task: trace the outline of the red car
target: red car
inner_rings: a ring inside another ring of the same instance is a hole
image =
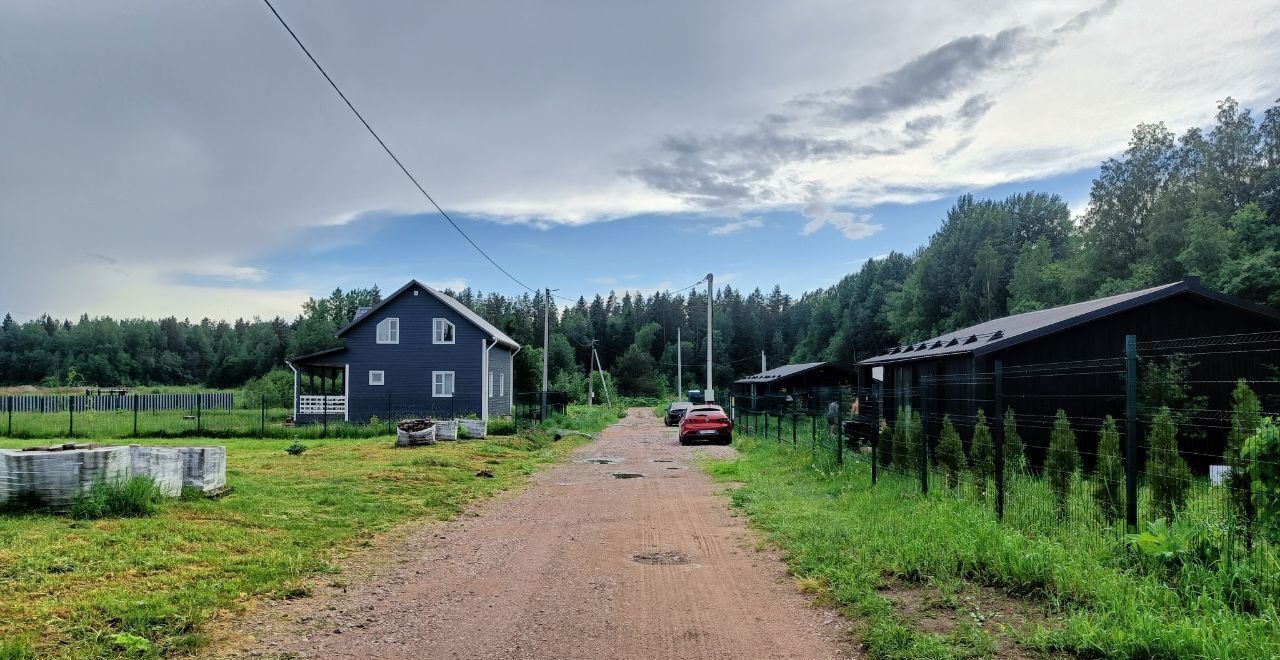
[[[679,440],[681,445],[686,445],[696,441],[711,441],[726,445],[731,443],[732,437],[733,423],[721,407],[712,405],[695,405],[686,412],[679,425]]]

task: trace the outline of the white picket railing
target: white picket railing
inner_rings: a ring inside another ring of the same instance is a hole
[[[344,416],[347,411],[347,396],[300,395],[299,400],[299,415],[320,415],[327,414],[331,416]]]

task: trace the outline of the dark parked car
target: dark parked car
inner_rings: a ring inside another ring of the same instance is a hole
[[[692,404],[688,402],[672,402],[669,406],[666,412],[664,420],[666,427],[678,425],[685,414]]]
[[[679,427],[679,440],[682,445],[697,441],[704,441],[717,442],[721,444],[731,444],[733,424],[721,407],[712,405],[692,406],[684,415]]]

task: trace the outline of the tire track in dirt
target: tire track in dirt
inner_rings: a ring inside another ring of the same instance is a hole
[[[753,550],[755,538],[729,511],[721,488],[688,462],[705,455],[733,455],[728,447],[682,447],[649,409],[636,409],[573,456],[578,462],[590,456],[621,456],[620,464],[568,463],[538,475],[529,490],[482,507],[480,515],[422,529],[386,551],[404,556],[376,578],[355,586],[322,590],[314,597],[272,605],[250,618],[244,630],[253,642],[241,650],[219,653],[262,657],[387,658],[839,658],[856,656],[843,620],[830,612],[810,607],[774,555]],[[637,553],[680,552],[688,563],[646,564],[632,560]],[[614,479],[610,471],[642,472],[644,478]]]

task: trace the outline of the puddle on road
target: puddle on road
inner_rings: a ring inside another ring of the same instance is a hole
[[[612,472],[608,474],[617,479],[625,479],[642,478],[646,475],[640,473],[628,472]]]
[[[649,565],[680,565],[689,563],[689,558],[679,551],[669,550],[639,553],[632,556],[632,560],[638,563]]]
[[[574,461],[576,463],[599,464],[607,465],[621,463],[624,459],[619,457],[605,456],[598,456]]]

